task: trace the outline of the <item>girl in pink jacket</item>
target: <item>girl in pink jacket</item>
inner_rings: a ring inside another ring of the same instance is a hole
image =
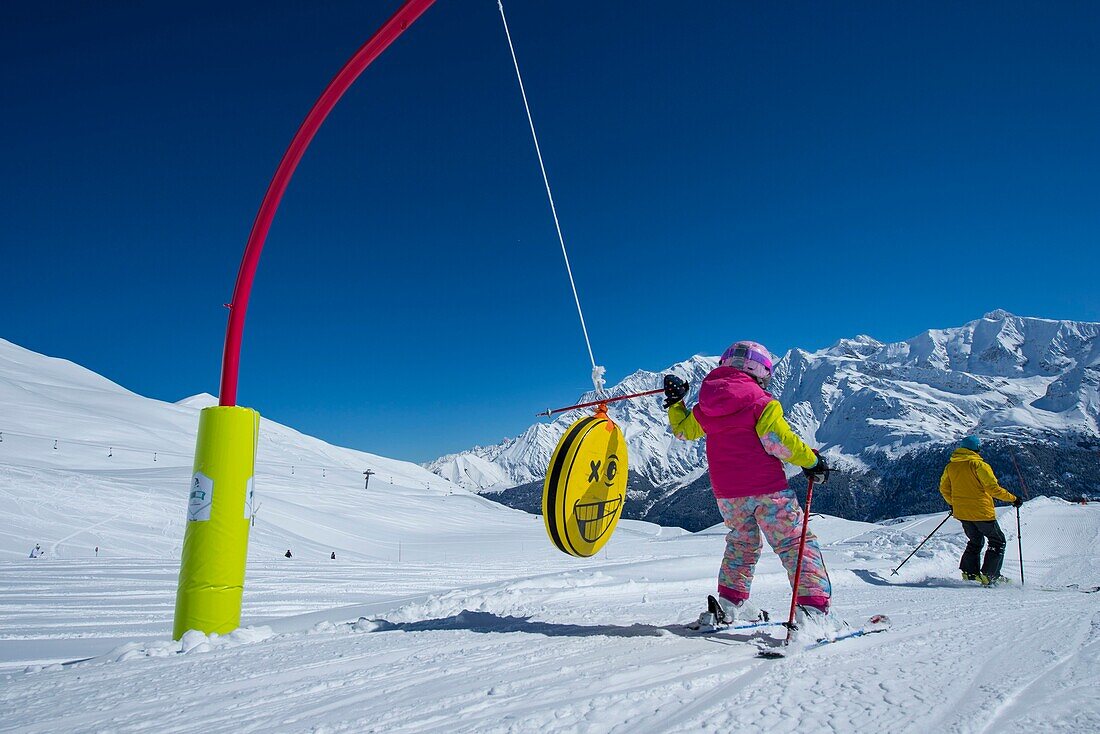
[[[789,489],[782,462],[796,464],[818,484],[827,480],[828,468],[824,460],[793,432],[783,416],[782,406],[766,391],[772,372],[771,354],[759,343],[740,341],[725,351],[718,367],[709,373],[700,387],[698,403],[690,412],[683,402],[689,385],[672,374],[665,377],[666,408],[673,432],[679,438],[694,440],[705,437],[712,487],[729,533],[718,582],[718,598],[709,597],[709,610],[700,617],[700,626],[728,624],[736,620],[761,621],[767,617],[748,603],[753,573],[761,551],[761,532],[782,561],[793,585],[803,516],[795,491]],[[797,623],[824,623],[830,605],[831,587],[816,537],[808,531],[797,597]]]

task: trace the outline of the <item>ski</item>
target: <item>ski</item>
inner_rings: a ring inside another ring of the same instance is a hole
[[[1100,586],[1082,586],[1076,583],[1063,586],[1044,586],[1038,587],[1041,591],[1056,592],[1074,592],[1090,594],[1100,592]]]
[[[692,634],[686,636],[717,634],[723,632],[732,632],[758,629],[782,625],[782,623],[770,621],[770,617],[767,611],[760,610],[758,618],[751,620],[739,620],[729,617],[715,596],[707,595],[707,611],[701,615],[697,620],[683,625],[680,629]]]
[[[700,625],[697,623],[691,623],[683,626],[684,629],[697,634],[702,635],[714,634],[724,632],[731,632],[772,627],[781,627],[785,623],[774,621],[760,621],[735,625]]]
[[[1083,587],[1077,584],[1069,584],[1066,588],[1082,593],[1095,593],[1100,592],[1100,586],[1095,586]]]
[[[1066,593],[1071,592],[1084,593],[1088,594],[1100,592],[1100,586],[1082,586],[1075,583],[1062,586],[1043,586],[1035,587],[1042,591],[1049,592],[1061,592]],[[980,584],[979,588],[1003,588],[1010,587],[1014,582],[1010,579],[1005,579],[987,584]],[[1029,587],[1021,585],[1020,588],[1025,589]]]
[[[767,611],[760,610],[760,618],[750,621],[744,621],[739,625],[735,625],[736,619],[728,616],[715,596],[709,594],[707,598],[708,611],[701,615],[696,622],[688,623],[685,627],[690,630],[705,634],[728,630],[734,630],[751,629],[779,624],[770,622],[770,617]]]
[[[806,647],[806,649],[813,649],[844,640],[876,633],[885,632],[889,630],[891,626],[891,622],[886,615],[878,614],[871,617],[865,625],[857,629],[843,633],[832,639],[822,639]]]
[[[806,645],[789,645],[784,641],[778,641],[779,644],[774,646],[770,645],[758,644],[759,649],[756,657],[767,659],[776,659],[790,657],[798,652],[816,649],[838,642],[877,633],[889,631],[891,624],[890,620],[885,614],[875,614],[863,626],[843,632],[832,638],[822,638]]]

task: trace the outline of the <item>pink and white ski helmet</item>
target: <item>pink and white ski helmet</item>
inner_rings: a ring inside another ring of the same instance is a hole
[[[773,365],[770,354],[764,346],[758,343],[750,341],[738,341],[732,345],[725,351],[720,360],[720,366],[735,368],[752,376],[761,387],[766,390],[771,378]]]

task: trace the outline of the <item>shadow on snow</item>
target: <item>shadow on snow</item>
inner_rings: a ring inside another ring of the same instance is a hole
[[[899,582],[892,582],[873,571],[865,569],[851,569],[852,573],[866,583],[877,586],[915,588],[971,588],[976,586],[975,582],[943,578],[926,578],[919,581]]]
[[[381,619],[371,620],[375,626],[373,632],[396,631],[410,632],[459,630],[480,633],[524,633],[541,635],[549,637],[610,637],[629,638],[674,636],[741,643],[757,641],[766,643],[774,639],[760,628],[745,629],[739,634],[732,630],[709,633],[701,633],[684,625],[669,625],[661,626],[641,624],[623,625],[581,625],[533,621],[528,617],[502,616],[491,613],[465,610],[451,617],[407,622],[391,622]]]

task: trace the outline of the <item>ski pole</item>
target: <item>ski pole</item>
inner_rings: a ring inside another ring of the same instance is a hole
[[[556,409],[550,409],[536,414],[537,417],[546,416],[581,408],[594,406],[652,395],[660,393],[664,393],[664,388],[631,394],[573,405]]]
[[[789,644],[794,628],[794,621],[796,608],[806,540],[813,492],[814,481],[811,476],[808,481],[807,497],[799,546],[793,583],[792,597],[787,625],[787,636],[784,644]]]
[[[1018,550],[1020,562],[1021,582],[1021,586],[1024,585],[1024,567],[1022,551],[1021,523],[1020,520],[1020,508],[1017,507],[1017,528]],[[1029,492],[1014,453],[1011,455],[1020,483],[1025,499],[1029,499]]]
[[[1024,584],[1024,565],[1022,551],[1021,523],[1020,520],[1020,508],[1017,506],[1017,530],[1018,548],[1020,564],[1021,582],[1022,587]]]
[[[891,575],[897,575],[898,570],[909,560],[913,557],[913,556],[946,522],[952,515],[952,511],[949,511],[947,515],[944,518],[929,535],[925,537],[917,547],[892,571]]]

